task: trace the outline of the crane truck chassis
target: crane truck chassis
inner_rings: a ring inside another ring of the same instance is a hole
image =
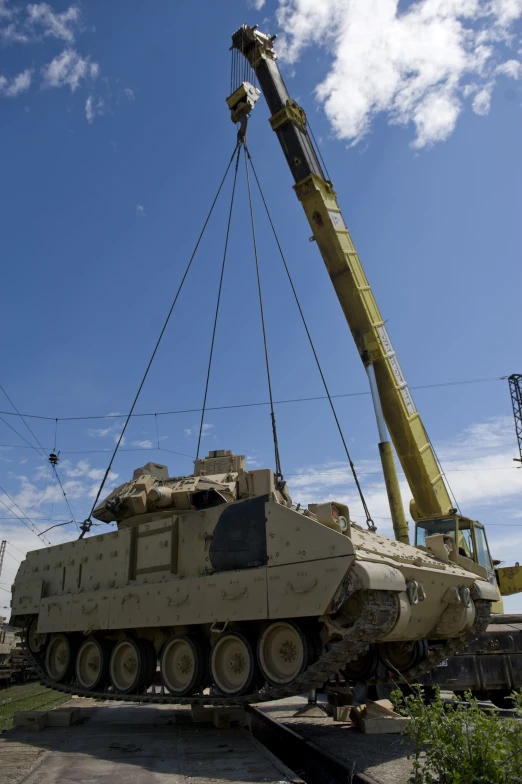
[[[469,568],[483,574],[506,595],[522,591],[522,566],[498,568],[491,557],[484,527],[477,522],[458,514],[450,498],[439,464],[416,407],[373,294],[337,201],[332,182],[326,177],[309,134],[305,112],[289,95],[278,67],[274,46],[275,37],[260,32],[256,26],[242,25],[232,36],[232,46],[248,60],[271,112],[270,123],[277,136],[295,182],[294,189],[303,208],[367,373],[379,432],[379,449],[396,539],[409,544],[408,525],[404,514],[389,433],[412,493],[410,512],[416,523],[415,544],[424,548],[427,537],[440,535],[440,556],[444,558],[449,536],[453,539],[453,545],[466,559]],[[491,626],[465,652],[433,669],[424,682],[462,691],[468,688],[502,701],[513,689],[522,687],[522,617],[503,614],[503,603],[495,603]],[[248,118],[261,92],[248,82],[242,82],[227,99],[232,121],[240,124],[240,134],[245,135]]]

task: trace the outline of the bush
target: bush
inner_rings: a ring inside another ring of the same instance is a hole
[[[520,719],[502,718],[494,711],[482,711],[470,693],[466,693],[466,703],[458,702],[456,706],[444,704],[440,699],[438,691],[434,700],[426,705],[422,688],[417,685],[411,695],[405,697],[401,691],[392,692],[392,697],[396,710],[411,719],[404,734],[413,742],[415,750],[412,756],[413,768],[410,784],[504,784],[522,781],[522,698],[522,692],[513,696]]]

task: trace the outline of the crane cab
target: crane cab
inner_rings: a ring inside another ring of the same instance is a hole
[[[455,553],[458,558],[469,559],[479,566],[486,570],[489,582],[498,586],[503,596],[513,594],[522,590],[522,568],[517,564],[513,567],[498,568],[499,562],[494,562],[490,554],[486,533],[483,524],[463,516],[455,514],[442,517],[421,519],[416,522],[415,531],[415,545],[429,549],[429,537],[439,534],[445,537],[451,537],[456,544]],[[503,612],[502,602],[498,602],[493,605],[493,612]]]

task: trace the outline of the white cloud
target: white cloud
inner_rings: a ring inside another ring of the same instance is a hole
[[[19,6],[9,6],[4,0],[0,0],[0,22],[7,21],[7,25],[0,28],[0,36],[6,43],[28,43],[42,40],[42,38],[51,37],[71,43],[75,41],[75,36],[81,25],[81,13],[78,7],[73,5],[62,12],[57,12],[47,3],[36,3],[28,4],[25,9]]]
[[[29,37],[24,33],[20,30],[14,22],[10,22],[6,27],[0,28],[0,38],[6,43],[26,43],[29,41]],[[1,17],[1,7],[0,9],[0,19]]]
[[[139,204],[137,204],[136,207],[136,216],[139,217],[144,217],[145,215],[145,210],[143,206]]]
[[[99,73],[99,67],[97,63],[91,63],[89,57],[85,58],[81,56],[73,49],[65,49],[42,69],[42,86],[45,88],[57,88],[69,86],[73,93],[79,87],[82,80],[89,79],[95,80]]]
[[[81,14],[79,8],[73,5],[66,10],[60,13],[54,11],[50,5],[46,3],[37,3],[27,5],[27,26],[41,30],[44,37],[51,36],[72,43],[75,39],[75,31],[80,22]]]
[[[85,112],[87,121],[92,124],[96,116],[102,116],[105,112],[105,101],[100,98],[96,98],[92,95],[89,95],[86,101],[85,108]]]
[[[202,427],[202,436],[206,436],[211,435],[210,430],[214,428],[214,424],[203,424]]]
[[[522,14],[522,0],[418,0],[403,11],[398,10],[399,0],[323,0],[319,3],[308,0],[279,0],[277,19],[285,34],[277,47],[282,59],[294,64],[308,46],[316,44],[326,49],[332,58],[325,79],[316,87],[316,96],[322,104],[337,137],[355,145],[368,133],[377,114],[385,114],[389,123],[415,127],[415,137],[412,147],[422,148],[444,140],[452,133],[468,96],[476,92],[471,106],[478,115],[489,112],[490,96],[498,73],[517,78],[519,62],[511,59],[499,66],[498,61],[512,41],[512,25]]]
[[[10,19],[14,16],[14,11],[7,7],[8,0],[0,0],[0,19]]]
[[[90,437],[105,437],[113,433],[115,427],[109,427],[107,428],[90,428],[86,431]]]
[[[74,478],[82,477],[94,480],[101,480],[105,474],[105,469],[101,468],[92,468],[88,460],[80,460],[73,466],[67,461],[62,462],[62,466],[65,472],[66,476]],[[108,481],[115,481],[120,476],[116,473],[111,471],[108,476]]]
[[[131,101],[134,100],[135,96],[134,91],[130,88],[127,87],[123,89],[123,92],[127,99]]]
[[[521,473],[514,466],[512,458],[516,446],[511,417],[497,417],[472,425],[461,432],[450,442],[435,445],[445,471],[463,514],[479,514],[487,529],[488,518],[498,522],[515,519],[515,514],[510,509],[518,510],[522,502],[522,488]],[[305,503],[332,500],[347,503],[354,519],[363,525],[362,507],[349,469],[345,462],[331,461],[322,465],[302,467],[287,479],[294,501]],[[376,460],[356,460],[356,467],[368,506],[381,531],[391,533],[391,520],[380,462]],[[400,486],[404,507],[407,514],[411,495],[407,482],[401,473]],[[513,555],[499,545],[493,556],[513,560]],[[487,538],[494,541],[497,548],[497,528],[490,527]]]
[[[31,83],[32,73],[30,69],[27,69],[9,80],[8,78],[0,74],[0,95],[7,97],[15,97],[29,88]]]
[[[184,433],[189,436],[190,436],[192,432],[190,428],[189,430],[188,428],[184,430]]]
[[[145,449],[149,449],[152,448],[153,444],[152,443],[149,439],[147,439],[143,440],[133,441],[132,444],[134,446]]]
[[[495,73],[499,75],[504,75],[510,77],[514,79],[520,79],[522,75],[522,65],[518,60],[511,59],[497,66]]]

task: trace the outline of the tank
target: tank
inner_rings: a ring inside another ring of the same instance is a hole
[[[270,469],[247,470],[245,457],[221,449],[196,462],[193,476],[169,477],[167,467],[153,462],[135,470],[132,480],[115,489],[93,512],[98,521],[118,524],[116,530],[27,553],[13,584],[12,621],[24,629],[23,646],[43,682],[64,691],[104,698],[184,703],[231,704],[276,699],[319,687],[341,670],[353,681],[372,680],[380,660],[394,676],[417,677],[457,651],[484,630],[488,622],[491,602],[498,599],[498,589],[487,581],[485,571],[458,553],[450,536],[427,537],[425,548],[412,547],[365,530],[351,521],[347,506],[334,500],[304,508],[292,501],[288,488]]]

